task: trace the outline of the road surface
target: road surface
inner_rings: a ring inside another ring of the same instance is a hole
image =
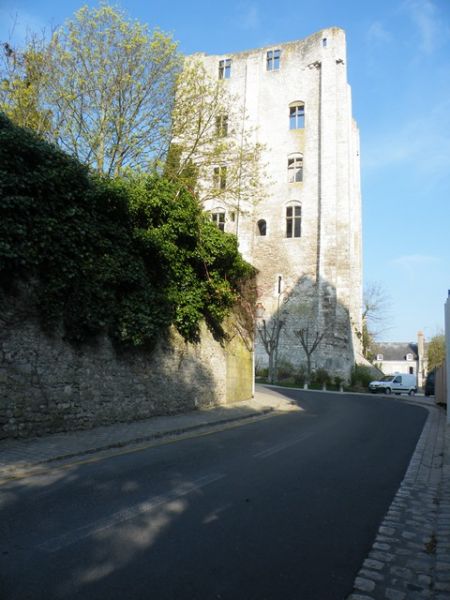
[[[298,403],[300,409],[231,429],[130,452],[0,486],[0,599],[4,600],[102,599],[109,600],[343,600],[352,589],[353,580],[374,539],[376,530],[402,479],[427,416],[426,410],[389,397],[318,393],[289,390],[283,392]]]

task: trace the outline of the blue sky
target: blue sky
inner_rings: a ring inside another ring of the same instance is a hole
[[[385,341],[414,341],[420,328],[428,339],[443,327],[443,306],[450,288],[450,0],[340,0],[317,0],[313,3],[299,0],[293,4],[268,1],[229,1],[220,3],[205,1],[154,1],[122,0],[119,5],[132,17],[173,34],[183,52],[226,53],[303,38],[325,27],[338,26],[346,30],[348,51],[348,75],[353,93],[353,112],[360,128],[362,169],[364,282],[381,284],[390,297],[390,315],[379,338]],[[7,39],[15,22],[13,41],[23,39],[27,30],[36,31],[57,26],[85,3],[94,6],[97,2],[83,2],[76,0],[0,0],[0,41]]]

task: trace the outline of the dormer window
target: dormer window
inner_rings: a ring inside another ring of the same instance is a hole
[[[377,354],[376,356],[376,360],[379,361],[383,361],[383,354]]]
[[[413,355],[412,353],[408,353],[407,355],[406,353],[406,360],[409,361],[413,361]]]

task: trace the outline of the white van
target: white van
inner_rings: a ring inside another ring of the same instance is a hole
[[[405,392],[413,396],[417,391],[417,387],[416,376],[412,374],[395,374],[383,377],[381,380],[369,382],[369,389],[372,393],[381,392],[387,394],[393,393],[398,394]]]

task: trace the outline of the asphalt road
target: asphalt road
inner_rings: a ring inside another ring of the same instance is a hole
[[[285,392],[304,409],[208,435],[202,435],[23,480],[0,486],[0,600],[104,599],[109,600],[343,600],[352,588],[353,580],[372,543],[379,524],[399,486],[427,416],[426,410],[388,397],[304,393],[289,390]]]

